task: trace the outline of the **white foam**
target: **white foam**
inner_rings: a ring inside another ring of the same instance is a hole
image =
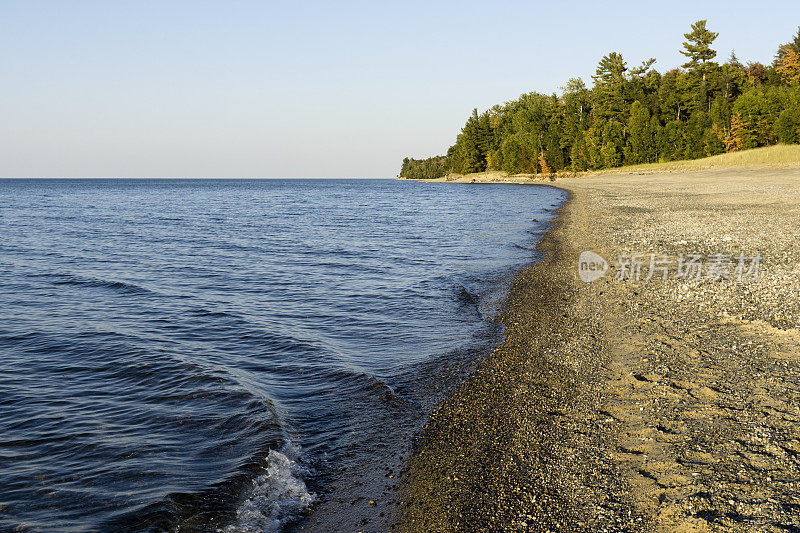
[[[300,451],[299,447],[289,442],[280,451],[270,450],[266,461],[265,472],[254,480],[248,498],[239,506],[235,523],[228,526],[221,531],[225,533],[280,532],[287,522],[300,516],[315,500],[315,495],[309,492],[302,477],[310,472],[298,462]]]

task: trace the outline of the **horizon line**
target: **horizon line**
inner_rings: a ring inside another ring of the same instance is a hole
[[[120,180],[127,179],[150,180],[261,180],[317,180],[321,179],[336,180],[360,180],[379,179],[394,180],[398,177],[263,177],[251,176],[247,177],[237,176],[82,176],[0,176],[1,180],[19,180],[30,179],[53,180],[85,180],[89,179],[104,180]]]

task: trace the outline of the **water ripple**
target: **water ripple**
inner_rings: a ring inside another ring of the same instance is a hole
[[[308,505],[332,497],[337,472],[372,461],[370,451],[388,423],[405,427],[431,400],[411,391],[435,369],[448,367],[456,357],[474,357],[497,339],[498,328],[491,321],[511,273],[538,257],[532,248],[564,193],[548,187],[453,187],[378,180],[0,180],[0,441],[0,530],[58,531],[125,530],[277,531],[300,518]]]

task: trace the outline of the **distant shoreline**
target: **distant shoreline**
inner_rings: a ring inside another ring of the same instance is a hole
[[[785,168],[800,168],[800,145],[777,145],[712,156],[701,159],[626,166],[606,170],[578,172],[563,171],[549,174],[510,174],[500,171],[491,171],[469,174],[450,174],[443,177],[429,179],[397,178],[400,180],[437,183],[510,183],[515,184],[544,183],[574,178],[582,178],[615,174],[643,174],[681,172],[733,168],[762,168],[766,169]]]
[[[518,275],[502,316],[507,338],[466,383],[433,414],[417,442],[405,486],[405,531],[537,530],[738,531],[800,526],[796,461],[800,453],[800,408],[796,391],[800,389],[800,254],[794,238],[800,214],[800,169],[753,167],[641,174],[613,173],[557,182],[572,195],[538,248],[547,254],[545,260]],[[577,256],[586,249],[614,262],[624,252],[676,257],[682,253],[758,254],[764,259],[763,276],[746,282],[722,279],[618,280],[609,275],[587,284],[577,276]],[[745,530],[735,516],[747,516]]]

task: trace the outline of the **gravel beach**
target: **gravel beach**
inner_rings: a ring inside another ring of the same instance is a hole
[[[402,530],[423,531],[800,531],[800,169],[755,168],[633,175],[611,174],[557,180],[554,184],[572,193],[540,247],[547,259],[517,276],[500,319],[506,327],[506,341],[435,411],[414,444],[414,451],[405,471]],[[590,250],[609,262],[606,274],[589,283],[579,278],[578,257]]]

